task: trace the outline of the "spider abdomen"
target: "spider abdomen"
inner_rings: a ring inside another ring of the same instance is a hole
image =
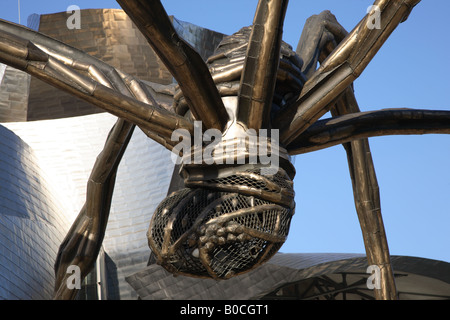
[[[246,125],[237,120],[239,86],[251,28],[243,28],[237,33],[224,39],[213,56],[208,59],[209,68],[229,115],[229,121],[225,129],[217,134],[215,139],[197,146],[187,143],[188,150],[183,150],[183,159],[180,173],[184,179],[185,188],[172,193],[160,204],[152,218],[148,234],[149,243],[158,263],[172,273],[205,278],[226,279],[253,269],[271,258],[280,248],[286,240],[295,205],[292,179],[296,173],[287,152],[278,142],[278,134],[265,128],[263,133],[249,130]],[[288,100],[297,97],[305,81],[301,73],[301,61],[287,44],[283,43],[273,104],[273,112],[282,108]],[[179,114],[186,115],[188,108],[182,94],[179,90],[174,97],[175,109]],[[205,158],[192,162],[199,155],[209,155],[208,162]],[[205,151],[213,146],[212,152]]]
[[[262,168],[243,166],[241,171],[238,166],[233,174],[213,179],[197,180],[193,185],[197,188],[184,188],[169,195],[159,206],[153,216],[149,232],[149,244],[156,256],[159,263],[172,273],[206,278],[225,279],[249,271],[263,263],[275,254],[286,240],[294,208],[292,182],[282,169],[274,175],[264,177],[257,173]],[[271,198],[270,192],[277,196],[278,203],[264,199]],[[237,184],[248,188],[235,188]]]

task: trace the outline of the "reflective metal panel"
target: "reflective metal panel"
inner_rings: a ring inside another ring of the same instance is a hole
[[[54,275],[53,265],[57,250],[67,231],[69,226],[67,218],[63,214],[66,210],[64,204],[60,202],[52,185],[48,183],[48,177],[39,165],[38,160],[33,150],[16,135],[4,127],[0,125],[0,299],[51,299],[53,292]]]

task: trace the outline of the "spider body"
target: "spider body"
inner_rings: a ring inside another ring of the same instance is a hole
[[[184,177],[184,185],[188,188],[177,191],[167,197],[160,205],[153,216],[148,234],[149,244],[159,263],[174,274],[182,274],[191,276],[224,279],[249,271],[272,257],[283,244],[288,234],[291,218],[294,213],[294,199],[293,180],[295,170],[285,149],[278,144],[278,140],[272,145],[272,136],[257,140],[252,144],[251,138],[259,136],[253,129],[253,136],[248,136],[249,129],[245,124],[237,121],[238,99],[246,53],[252,28],[247,27],[224,39],[218,47],[214,55],[207,60],[208,66],[229,115],[230,119],[219,140],[215,141],[212,157],[215,161],[211,165],[183,163],[180,174]],[[283,42],[281,52],[271,113],[274,114],[285,106],[288,100],[296,99],[305,81],[301,70],[302,62],[289,45]],[[180,115],[190,116],[188,106],[179,88],[175,95],[174,108]],[[276,166],[272,163],[263,164],[260,158],[262,149],[269,151],[270,155],[277,157]],[[200,150],[203,155],[206,148],[210,148],[213,143],[205,144],[187,156],[190,163],[195,156],[195,152]],[[252,145],[256,146],[255,150],[250,150]],[[269,172],[271,166],[274,172]]]

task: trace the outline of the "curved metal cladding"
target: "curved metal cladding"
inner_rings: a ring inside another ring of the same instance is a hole
[[[367,271],[367,257],[363,254],[333,253],[277,253],[271,260],[252,272],[241,275],[225,281],[218,281],[211,279],[199,279],[181,276],[174,278],[172,274],[159,266],[152,265],[128,277],[127,281],[135,288],[141,300],[230,300],[278,300],[283,299],[290,300],[294,298],[300,300],[314,299],[319,300],[331,299],[336,300],[357,300],[373,298],[373,290],[368,288],[367,283],[370,275]],[[450,296],[450,263],[442,261],[406,256],[392,256],[392,262],[396,271],[396,279],[400,300],[447,300]]]
[[[106,265],[106,276],[107,298],[116,299],[136,299],[136,293],[125,281],[125,277],[146,267],[150,251],[147,244],[146,231],[153,212],[158,204],[166,195],[174,165],[170,160],[170,151],[151,140],[140,130],[136,130],[119,167],[111,207],[108,225],[103,243],[103,247],[107,256]],[[33,157],[38,159],[43,171],[47,174],[47,180],[40,178],[38,183],[52,183],[54,194],[33,194],[33,199],[44,202],[61,200],[65,205],[53,214],[59,215],[67,215],[69,220],[61,229],[61,236],[55,236],[50,232],[45,232],[55,245],[50,247],[36,239],[36,235],[20,227],[15,228],[10,235],[14,237],[16,232],[30,236],[30,250],[36,247],[48,253],[34,259],[45,260],[48,265],[49,278],[44,280],[50,284],[52,293],[54,278],[53,265],[59,245],[85,201],[86,197],[86,185],[95,159],[102,149],[107,135],[116,120],[114,116],[104,113],[72,118],[5,124],[31,146]],[[17,152],[20,156],[14,162],[19,166],[25,165],[30,155],[22,152]],[[42,209],[25,207],[24,212],[29,215]],[[24,180],[23,184],[33,192],[33,181]],[[4,191],[11,189],[9,184],[2,181],[0,187]],[[12,181],[20,180],[13,173],[9,175]],[[9,265],[8,269],[21,269],[14,265]],[[25,166],[33,168],[38,164],[30,163]],[[12,209],[7,208],[3,211],[7,213]],[[8,299],[15,297],[9,294]],[[36,297],[26,297],[27,300]]]
[[[54,278],[53,265],[59,245],[68,229],[68,220],[62,213],[68,211],[55,195],[58,194],[48,182],[46,175],[41,169],[37,159],[32,149],[14,133],[0,125],[0,299],[50,299],[53,294],[53,288]]]

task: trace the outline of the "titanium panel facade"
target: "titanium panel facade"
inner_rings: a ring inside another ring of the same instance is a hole
[[[51,299],[53,292],[54,274],[53,269],[54,259],[60,243],[68,230],[68,220],[64,213],[66,209],[57,196],[58,192],[49,182],[49,178],[41,168],[38,160],[33,150],[16,135],[4,127],[0,126],[0,299]]]
[[[373,299],[373,291],[367,287],[367,278],[371,275],[367,273],[367,259],[365,255],[357,254],[322,253],[307,253],[295,254],[277,253],[271,260],[256,269],[225,281],[217,281],[210,279],[198,279],[182,276],[175,277],[160,266],[154,264],[128,277],[127,281],[135,288],[142,300],[216,300],[299,299]],[[396,277],[396,282],[400,300],[450,299],[450,263],[422,258],[401,256],[391,256],[392,262]],[[333,287],[328,295],[326,286],[320,287],[316,284],[322,280]]]
[[[28,99],[31,76],[23,72],[8,66],[0,64],[0,117],[1,121],[9,122],[10,121],[27,121]]]
[[[150,253],[147,243],[146,234],[151,217],[158,204],[166,195],[172,174],[174,165],[170,159],[170,152],[155,142],[149,139],[137,127],[119,166],[109,220],[103,247],[110,260],[107,267],[112,275],[109,281],[111,285],[108,289],[110,298],[130,299],[137,296],[124,279],[130,274],[142,269],[146,266]],[[5,124],[30,145],[53,185],[59,191],[58,199],[65,199],[66,207],[64,212],[72,222],[85,202],[87,181],[96,158],[102,149],[108,133],[116,121],[115,117],[106,113],[55,120]],[[56,254],[47,260],[53,264]],[[69,224],[64,228],[68,231]],[[62,238],[57,241],[59,246]]]

